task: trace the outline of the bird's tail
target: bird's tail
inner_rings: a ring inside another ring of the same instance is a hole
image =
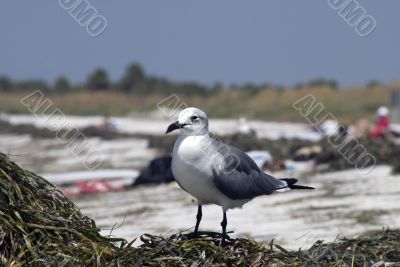
[[[286,178],[282,179],[279,179],[286,182],[287,183],[287,187],[291,189],[315,189],[315,188],[307,186],[300,185],[296,185],[296,184],[298,180],[293,178]]]

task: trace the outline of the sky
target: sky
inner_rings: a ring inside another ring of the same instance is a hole
[[[329,5],[328,0],[291,1],[287,0],[217,0],[188,1],[184,0],[116,0],[86,0],[107,22],[107,26],[100,36],[93,37],[64,9],[59,0],[9,0],[0,2],[0,75],[6,75],[16,80],[29,79],[44,79],[52,83],[59,75],[64,75],[74,82],[82,82],[96,67],[104,67],[112,80],[117,80],[122,76],[127,65],[133,62],[141,63],[147,73],[178,81],[193,81],[205,84],[220,82],[226,85],[246,83],[270,83],[288,86],[318,78],[335,79],[343,86],[364,84],[372,80],[384,82],[398,81],[400,73],[400,15],[400,0],[375,1],[371,0],[357,1],[376,22],[376,29],[363,38]]]

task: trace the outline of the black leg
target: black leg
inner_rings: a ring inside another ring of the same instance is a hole
[[[196,219],[196,224],[194,232],[194,237],[197,237],[198,233],[198,230],[200,222],[202,218],[202,206],[200,205],[198,205],[198,209]]]
[[[227,222],[226,210],[223,210],[223,219],[221,223],[222,229],[222,233],[221,244],[222,246],[225,245],[226,230]]]

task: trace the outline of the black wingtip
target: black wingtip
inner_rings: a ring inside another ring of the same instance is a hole
[[[300,185],[296,185],[296,184],[298,180],[293,178],[286,178],[282,179],[279,179],[284,181],[287,182],[289,188],[292,189],[303,189],[314,190],[315,188],[307,186]]]
[[[315,188],[307,186],[297,185],[292,185],[288,187],[291,189],[303,189],[314,190]]]

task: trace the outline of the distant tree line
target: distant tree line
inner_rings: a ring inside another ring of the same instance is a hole
[[[179,82],[171,81],[167,79],[149,75],[146,74],[141,65],[135,63],[128,66],[124,74],[119,81],[115,82],[111,81],[106,70],[99,68],[90,73],[84,83],[78,84],[72,84],[66,77],[62,76],[56,79],[54,84],[49,84],[43,80],[31,80],[19,82],[12,80],[8,77],[0,75],[0,92],[13,92],[39,90],[64,93],[66,92],[87,90],[92,91],[113,91],[118,92],[142,94],[163,93],[167,94],[174,93],[193,94],[206,95],[216,91],[215,86],[207,86],[192,82]]]
[[[11,92],[41,90],[58,93],[66,93],[66,92],[87,90],[92,91],[111,91],[138,94],[149,94],[158,93],[169,94],[174,93],[190,95],[207,95],[218,92],[221,90],[238,90],[247,92],[252,95],[263,89],[272,88],[279,90],[284,88],[265,83],[261,84],[248,83],[240,85],[232,85],[228,88],[224,88],[221,84],[217,83],[212,86],[201,85],[194,82],[181,82],[171,81],[167,79],[147,74],[140,64],[135,63],[128,66],[125,72],[119,81],[112,82],[106,70],[99,68],[90,73],[84,83],[78,84],[73,84],[64,76],[57,78],[53,84],[49,84],[45,81],[41,80],[30,80],[18,82],[13,80],[8,77],[0,75],[0,92]],[[298,84],[294,88],[324,86],[336,88],[338,84],[333,80],[317,79],[304,84]]]
[[[319,78],[317,79],[313,79],[306,83],[299,83],[295,85],[296,90],[297,89],[300,89],[306,87],[319,87],[323,86],[333,88],[338,88],[338,85],[336,81],[331,79],[327,79]]]

